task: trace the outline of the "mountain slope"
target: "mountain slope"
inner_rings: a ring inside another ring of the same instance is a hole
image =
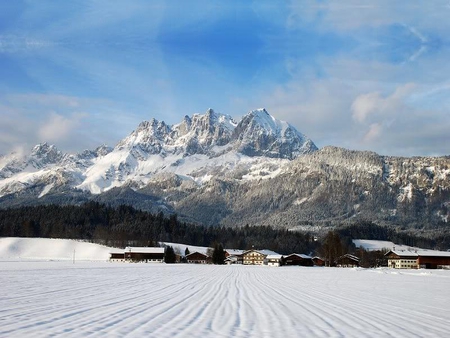
[[[293,228],[306,224],[330,225],[362,219],[403,227],[430,228],[447,225],[450,213],[450,157],[428,158],[421,157],[409,158],[381,156],[371,152],[352,151],[329,146],[318,150],[314,143],[286,122],[276,120],[263,109],[251,111],[238,121],[209,109],[206,113],[187,116],[179,123],[171,126],[158,120],[145,121],[112,149],[105,146],[78,154],[63,154],[49,144],[37,145],[29,156],[13,154],[0,158],[0,207],[53,203],[76,204],[91,200],[113,205],[126,204],[154,212],[178,213],[185,220],[211,225],[237,226],[246,224],[279,226]]]

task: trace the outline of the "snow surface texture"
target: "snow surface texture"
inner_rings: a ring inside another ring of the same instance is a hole
[[[109,259],[112,248],[96,244],[79,241],[64,239],[34,238],[0,238],[0,260],[15,260],[19,259],[32,260],[66,260],[73,261],[75,255],[75,260],[100,261],[105,261]]]
[[[450,271],[406,271],[323,268],[287,267],[281,268],[241,266],[221,266],[107,263],[102,262],[0,262],[1,274],[0,304],[1,314],[0,337],[47,337],[52,336],[81,337],[256,337],[447,337],[450,323],[449,293]]]
[[[284,337],[447,337],[450,323],[449,293],[450,271],[322,268],[292,267],[273,268],[265,266],[226,266],[175,264],[116,263],[76,261],[74,265],[70,260],[74,244],[77,252],[98,247],[85,256],[97,259],[112,249],[87,243],[65,240],[2,238],[0,242],[0,312],[0,337],[48,337],[53,336],[78,337]],[[44,258],[48,256],[64,261],[29,261],[8,259],[20,257]]]

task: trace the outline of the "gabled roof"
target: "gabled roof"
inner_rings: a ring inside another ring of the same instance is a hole
[[[126,247],[124,250],[125,253],[153,253],[164,254],[165,250],[165,248],[161,247]]]
[[[300,254],[292,253],[292,254],[285,256],[284,257],[286,258],[292,256],[296,256],[303,259],[312,259],[312,257],[304,254]]]
[[[337,258],[336,260],[338,260],[344,258],[348,258],[355,261],[359,261],[360,259],[357,257],[353,255],[349,254],[344,254],[346,255],[343,255]]]
[[[201,252],[195,251],[191,253],[190,252],[187,256],[186,254],[186,258],[195,254],[199,254],[207,258],[208,257],[210,257],[206,254]]]
[[[278,253],[271,250],[266,250],[268,249],[261,250],[252,249],[244,251],[243,255],[244,255],[250,252],[256,252],[261,254],[265,256],[272,255],[279,255]]]

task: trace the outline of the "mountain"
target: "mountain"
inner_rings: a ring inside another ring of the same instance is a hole
[[[91,200],[113,205],[130,204],[137,208],[154,212],[176,213],[185,220],[210,225],[267,225],[294,228],[308,227],[312,224],[324,226],[350,222],[362,219],[401,227],[425,229],[446,226],[450,213],[450,157],[417,157],[409,158],[381,156],[371,152],[352,151],[334,147],[317,148],[313,142],[287,122],[277,120],[264,109],[252,110],[238,121],[209,109],[206,113],[185,116],[180,123],[173,125],[154,119],[143,122],[113,148],[103,146],[77,154],[62,154],[55,146],[44,143],[35,147],[30,155],[12,154],[0,158],[0,207],[53,203],[76,204]]]

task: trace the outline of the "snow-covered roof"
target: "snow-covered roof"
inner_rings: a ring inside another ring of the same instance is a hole
[[[279,255],[278,253],[271,250],[263,249],[265,250],[256,250],[257,252],[262,253],[262,254],[267,256],[272,255]]]
[[[164,253],[165,249],[160,247],[126,247],[124,250],[124,252],[129,253]]]
[[[429,250],[425,250],[421,249],[423,250],[393,250],[387,253],[386,255],[393,253],[398,256],[401,257],[420,257],[418,256],[427,257],[449,257],[450,259],[450,252],[441,251]]]
[[[359,261],[360,259],[356,256],[349,254],[345,254],[341,256],[337,259],[345,258],[349,258],[353,260]]]
[[[245,251],[246,250],[232,249],[225,249],[226,252],[230,255],[242,255]]]
[[[283,256],[278,254],[274,254],[276,255],[267,255],[266,259],[276,259],[281,260]]]
[[[294,255],[299,257],[303,259],[312,259],[312,257],[304,254],[299,254],[293,253],[284,257],[294,256]]]

